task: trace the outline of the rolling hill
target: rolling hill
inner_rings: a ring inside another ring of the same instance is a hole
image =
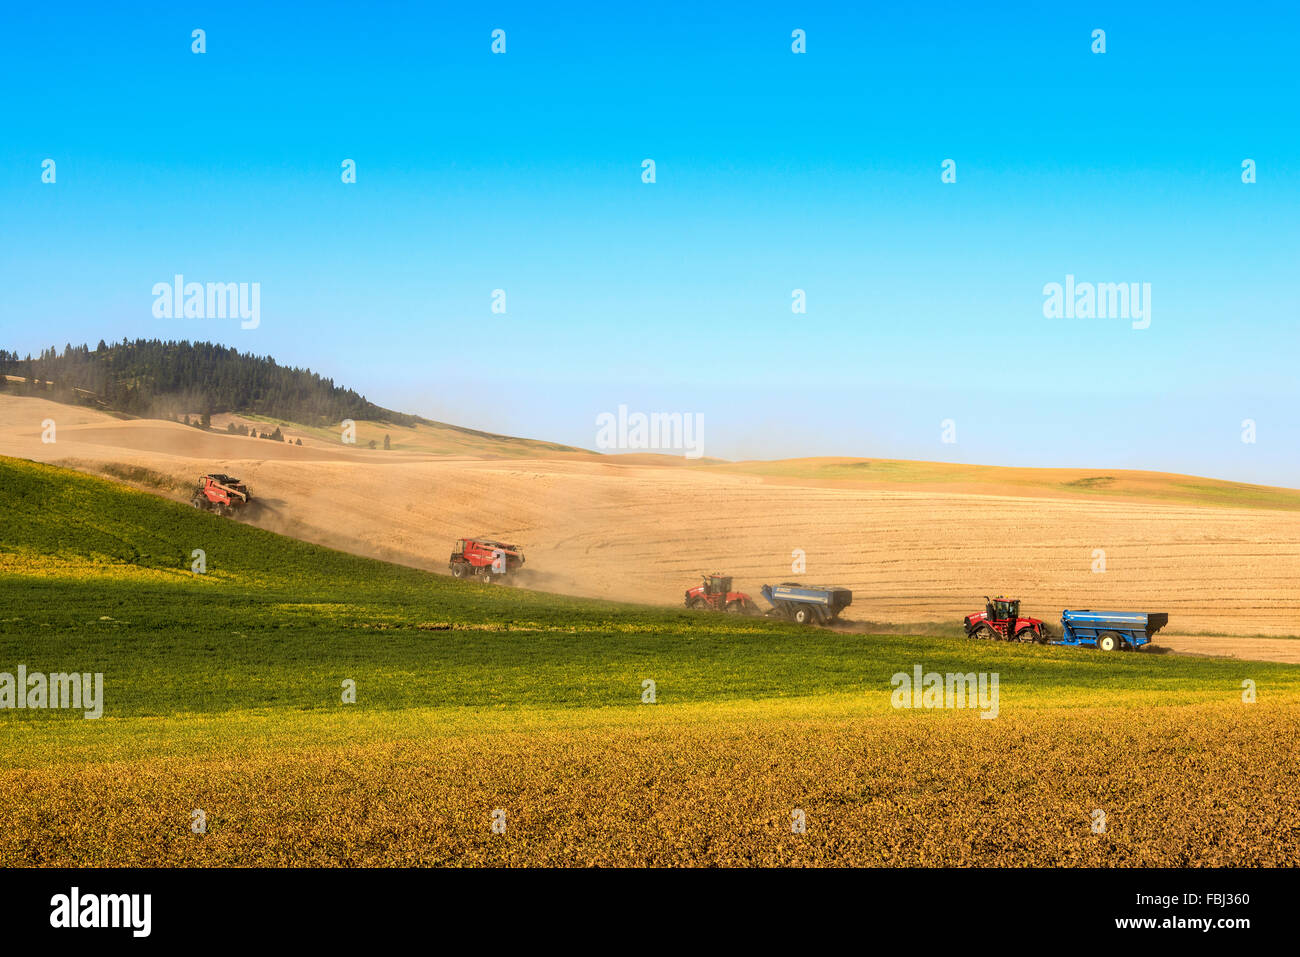
[[[1300,668],[1257,663],[996,645],[938,638],[811,632],[787,624],[579,599],[461,582],[310,545],[64,469],[0,458],[0,670],[102,672],[105,714],[98,721],[57,710],[0,710],[0,865],[739,864],[1294,864],[1300,801],[1290,783],[1299,752],[1290,729],[1300,717]],[[978,710],[895,708],[896,679],[919,666],[930,672],[996,672],[1001,680],[995,720]],[[1109,816],[1105,835],[1092,834],[1089,814],[1100,806]],[[1259,703],[1242,704],[1241,679],[1257,682]],[[790,827],[794,809],[805,815],[805,833]],[[204,549],[206,570],[194,572],[195,548]],[[206,831],[190,830],[202,810]]]
[[[344,446],[337,431],[282,424],[291,444],[224,432],[233,420],[266,430],[271,422],[248,416],[214,417],[211,432],[161,420],[121,418],[106,412],[28,397],[0,396],[0,453],[120,478],[178,501],[186,500],[198,474],[216,470],[250,482],[262,507],[246,520],[304,540],[432,571],[445,571],[452,541],[479,534],[523,545],[533,587],[574,595],[674,605],[702,571],[725,570],[752,594],[765,582],[809,577],[849,587],[857,597],[849,618],[935,632],[951,631],[990,592],[1018,593],[1027,612],[1051,620],[1065,607],[1114,607],[1167,612],[1171,622],[1160,642],[1176,650],[1300,661],[1300,595],[1300,516],[1292,490],[1230,492],[1192,488],[1185,476],[1110,472],[1108,486],[1065,473],[916,463],[821,461],[691,464],[661,456],[601,455],[463,430],[358,423],[358,444]],[[57,423],[57,441],[42,441],[45,421]],[[791,567],[802,551],[806,570]]]

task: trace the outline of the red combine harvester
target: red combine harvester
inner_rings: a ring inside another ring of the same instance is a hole
[[[479,577],[486,582],[518,573],[525,559],[519,546],[484,539],[465,539],[457,541],[450,557],[450,571],[455,578]]]
[[[732,590],[732,577],[715,573],[703,575],[703,583],[685,592],[685,606],[691,609],[721,611],[737,614],[754,615],[760,614],[758,607],[748,594]]]
[[[191,497],[191,503],[195,508],[211,511],[221,515],[230,515],[248,505],[252,500],[251,491],[239,479],[220,473],[214,473],[201,476],[197,487]]]
[[[985,613],[965,617],[964,622],[967,638],[1046,643],[1050,638],[1046,623],[1042,620],[1020,616],[1020,600],[1000,596],[994,599],[985,596],[986,602]]]

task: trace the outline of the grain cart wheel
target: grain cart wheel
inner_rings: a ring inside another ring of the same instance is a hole
[[[1111,632],[1101,634],[1097,640],[1097,649],[1108,652],[1118,650],[1122,643],[1119,635]]]
[[[811,607],[805,605],[799,607],[795,610],[793,618],[796,623],[803,624],[811,624],[815,620],[815,616]]]

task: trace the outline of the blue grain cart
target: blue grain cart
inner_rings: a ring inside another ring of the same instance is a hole
[[[769,616],[780,617],[802,624],[827,624],[836,620],[841,611],[852,603],[852,590],[831,586],[807,586],[796,583],[783,583],[775,586],[763,585],[760,592],[773,607],[767,612]]]
[[[1168,623],[1168,614],[1162,613],[1121,612],[1116,611],[1064,610],[1062,614],[1062,638],[1052,644],[1094,647],[1103,651],[1132,650],[1148,644],[1153,636]]]

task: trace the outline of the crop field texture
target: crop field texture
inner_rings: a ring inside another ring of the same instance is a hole
[[[1293,784],[1300,761],[1300,668],[1280,664],[969,642],[953,638],[855,634],[465,583],[304,543],[67,470],[0,458],[0,672],[103,672],[103,718],[62,710],[0,710],[0,865],[476,865],[873,865],[932,864],[1199,865],[1300,863],[1300,802]],[[996,716],[981,708],[897,707],[896,676],[924,672],[997,675]],[[192,572],[195,548],[203,551],[207,568]]]
[[[859,596],[846,616],[854,621],[954,627],[983,604],[982,595],[1007,592],[1024,599],[1024,613],[1058,623],[1062,608],[1120,608],[1169,613],[1170,625],[1157,640],[1171,648],[1297,662],[1300,656],[1300,619],[1300,493],[1155,473],[1103,473],[908,463],[803,460],[721,466],[648,464],[653,457],[544,453],[537,444],[506,454],[486,439],[476,449],[462,433],[444,447],[438,432],[423,425],[391,452],[330,444],[322,429],[301,447],[205,432],[162,421],[125,421],[37,399],[1,399],[11,425],[0,430],[0,452],[107,473],[181,500],[199,473],[219,467],[248,480],[261,505],[243,520],[272,531],[360,554],[445,573],[451,542],[471,534],[520,543],[528,557],[524,574],[534,588],[583,596],[674,606],[700,573],[720,570],[735,577],[736,587],[756,595],[760,584],[794,579],[843,585]],[[38,423],[48,415],[61,422],[57,443],[42,445]],[[803,552],[806,572],[790,571],[795,550]],[[1199,635],[1232,636],[1209,648]]]

